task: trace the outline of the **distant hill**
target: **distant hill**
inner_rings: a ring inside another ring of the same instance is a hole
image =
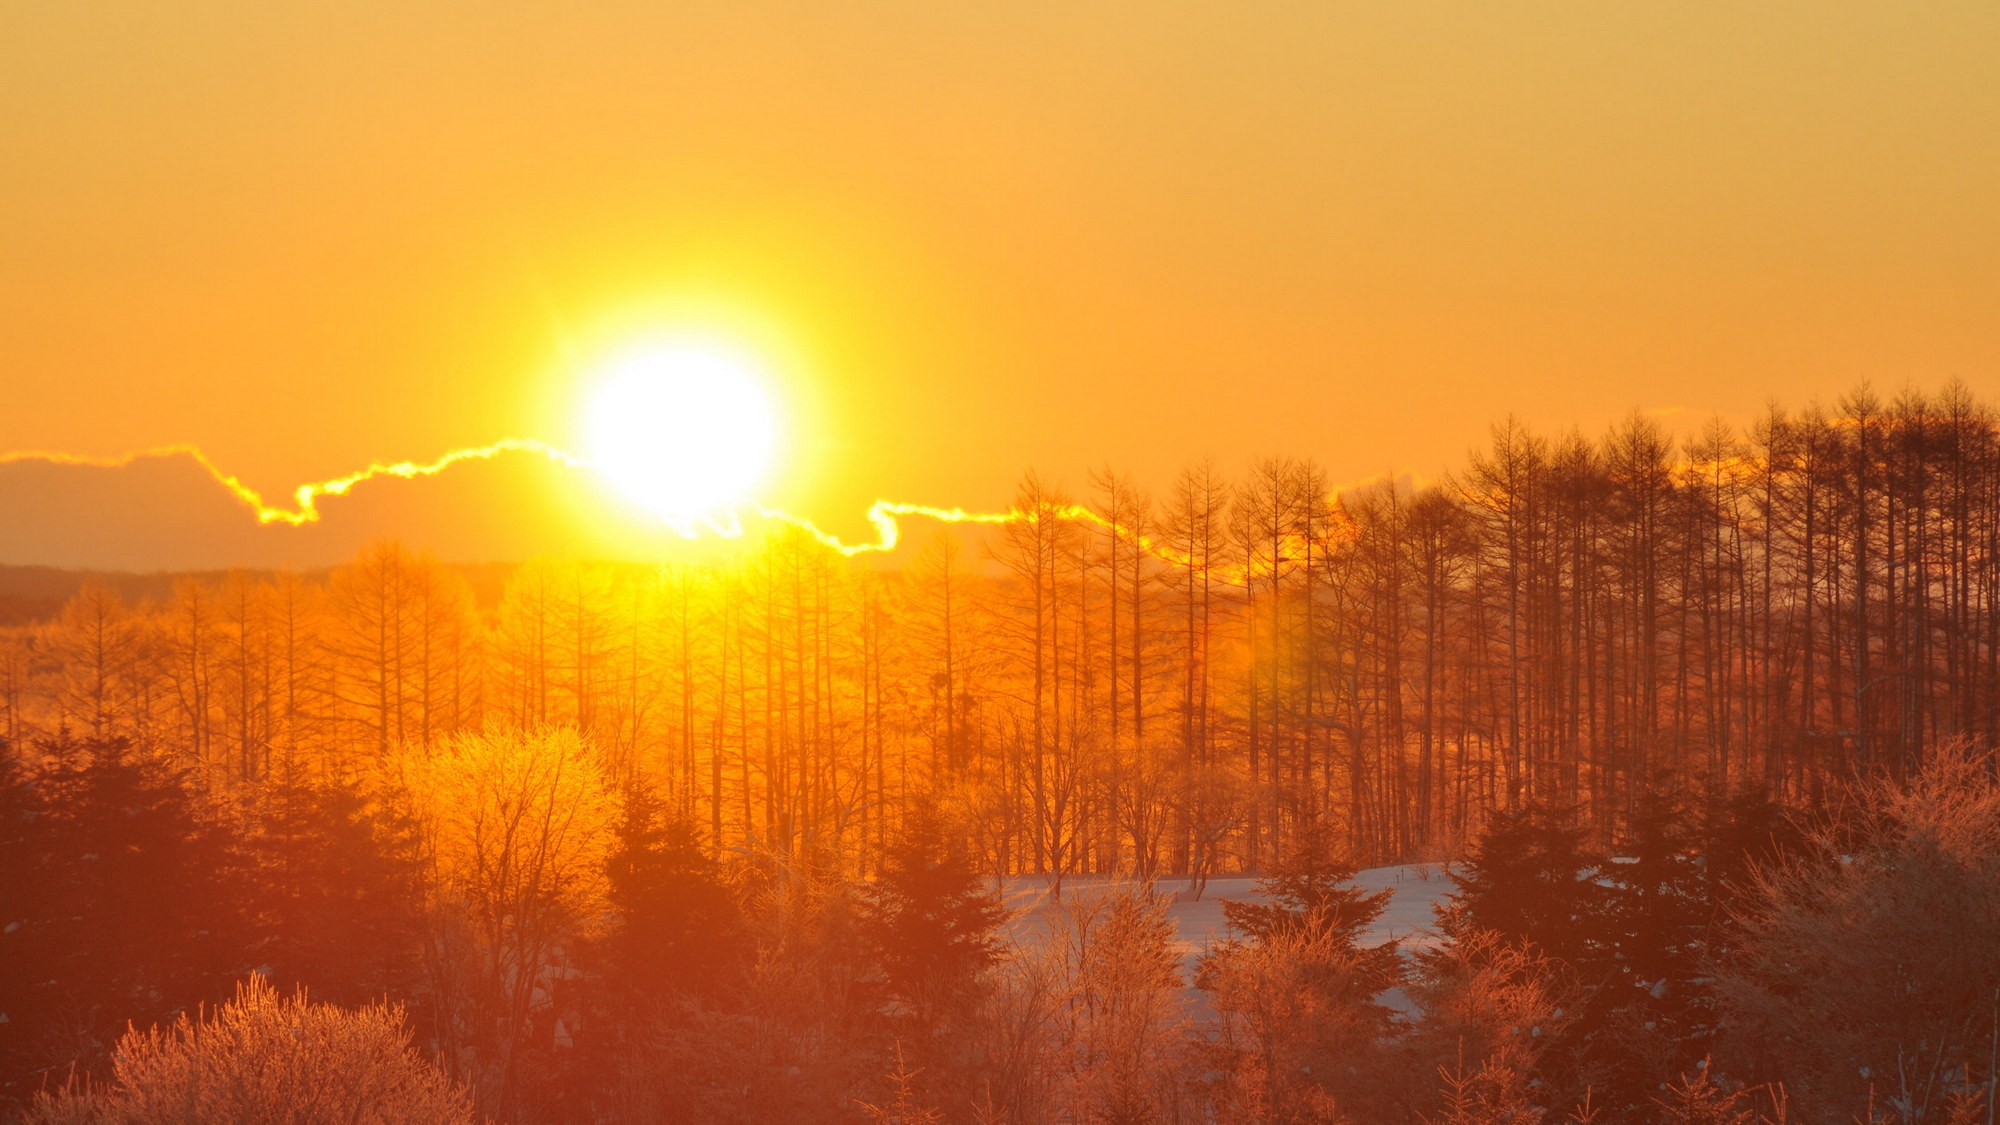
[[[101,579],[131,603],[163,602],[171,597],[175,584],[184,578],[215,584],[228,575],[226,570],[204,570],[140,572],[0,564],[0,628],[36,624],[55,619],[65,602],[90,578]],[[507,580],[519,564],[513,563],[446,564],[466,577],[481,610],[496,607]],[[331,568],[319,567],[298,572],[310,580],[323,580]],[[256,578],[271,579],[279,572],[272,569],[251,569],[246,572]]]
[[[445,559],[673,557],[682,540],[655,518],[617,504],[589,472],[520,452],[454,465],[449,471],[418,479],[380,478],[359,484],[347,495],[320,497],[321,520],[300,526],[258,523],[254,513],[187,454],[165,452],[113,466],[26,459],[0,462],[0,565],[53,568],[41,584],[27,578],[21,597],[47,597],[75,586],[59,572],[96,569],[133,572],[134,590],[152,593],[165,578],[139,577],[146,572],[202,572],[237,566],[271,569],[328,567],[352,557],[368,542],[390,536]]]
[[[0,626],[32,624],[51,619],[59,613],[63,604],[90,578],[99,577],[130,602],[160,601],[170,596],[173,584],[182,574],[162,572],[144,573],[74,569],[46,566],[0,564]],[[202,572],[185,575],[207,579],[218,578],[222,572]]]

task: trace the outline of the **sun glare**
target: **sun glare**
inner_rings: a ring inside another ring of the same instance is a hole
[[[778,429],[762,366],[752,356],[723,344],[693,343],[661,346],[629,354],[609,366],[590,399],[584,421],[589,462],[622,496],[679,527],[740,502],[768,469]]]

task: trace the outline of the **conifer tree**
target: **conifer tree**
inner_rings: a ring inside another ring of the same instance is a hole
[[[1306,822],[1293,830],[1279,859],[1256,885],[1268,902],[1223,902],[1223,911],[1234,935],[1199,962],[1196,983],[1213,995],[1221,1026],[1211,1052],[1222,1075],[1222,1095],[1231,1112],[1306,1120],[1338,1120],[1330,1108],[1376,1107],[1392,1099],[1371,1062],[1391,1032],[1392,1013],[1380,995],[1402,981],[1403,972],[1396,941],[1364,946],[1364,933],[1386,908],[1391,892],[1366,892],[1352,883],[1356,872],[1324,822]]]
[[[331,1003],[359,1004],[387,995],[408,995],[420,970],[415,953],[422,925],[422,899],[410,825],[353,787],[278,783],[260,793],[261,812],[241,844],[248,871],[247,897],[270,976],[281,986],[297,982]]]
[[[1599,879],[1604,885],[1602,946],[1585,966],[1587,994],[1578,1034],[1587,1069],[1614,1114],[1649,1105],[1654,1093],[1699,1061],[1706,1051],[1705,1017],[1711,999],[1701,967],[1712,911],[1707,907],[1700,858],[1702,842],[1679,793],[1663,784],[1641,796],[1620,861],[1606,865]]]
[[[37,1087],[37,1075],[75,1068],[87,1074],[103,1062],[105,1050],[128,1021],[149,1022],[217,996],[251,958],[229,834],[219,828],[181,778],[135,753],[122,737],[76,742],[65,732],[39,748],[44,762],[16,773],[0,805],[6,821],[0,841],[0,1013],[0,1102],[23,1097]]]
[[[677,992],[707,995],[725,988],[741,974],[749,947],[739,905],[723,878],[720,866],[703,851],[695,824],[672,815],[654,787],[642,778],[625,787],[616,830],[617,843],[607,860],[608,899],[618,919],[605,943],[604,953],[622,987],[634,995],[658,998]]]
[[[1591,1084],[1590,1057],[1600,1025],[1592,1001],[1597,985],[1614,971],[1610,894],[1602,879],[1609,862],[1584,848],[1584,834],[1569,811],[1532,803],[1516,813],[1495,813],[1466,859],[1452,870],[1457,889],[1438,909],[1438,927],[1447,940],[1445,947],[1420,952],[1421,993],[1428,1011],[1475,1025],[1497,1044],[1494,1049],[1523,1082],[1533,1082],[1539,1106],[1559,1105]],[[1511,1009],[1519,1011],[1503,1029],[1489,1023]]]
[[[1579,968],[1601,957],[1605,946],[1606,893],[1596,880],[1607,862],[1584,847],[1584,833],[1568,811],[1533,804],[1516,813],[1496,812],[1466,859],[1453,868],[1456,889],[1440,912],[1439,927],[1449,938],[1458,939],[1475,930],[1488,930],[1535,946],[1543,953]]]
[[[1358,983],[1374,989],[1363,1000],[1395,984],[1401,974],[1396,942],[1388,941],[1366,949],[1360,943],[1365,932],[1381,915],[1393,893],[1389,891],[1367,892],[1352,883],[1358,869],[1335,841],[1333,831],[1322,821],[1298,826],[1280,858],[1254,886],[1268,901],[1224,901],[1221,908],[1231,930],[1252,944],[1264,944],[1282,937],[1308,942],[1324,941],[1345,954],[1354,955],[1364,978]]]
[[[1683,1075],[1668,1087],[1665,1095],[1654,1101],[1664,1125],[1750,1125],[1756,1118],[1745,1092],[1726,1090],[1714,1081],[1705,1060],[1694,1072]]]
[[[900,835],[892,841],[884,857],[881,874],[864,902],[863,925],[865,939],[879,958],[889,997],[907,1006],[922,1023],[931,1024],[975,994],[980,975],[1001,956],[997,932],[1007,916],[996,892],[987,886],[963,850],[948,839],[936,809],[926,805],[913,809]]]

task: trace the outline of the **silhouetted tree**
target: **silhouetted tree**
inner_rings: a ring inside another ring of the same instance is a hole
[[[920,1024],[931,1026],[963,1006],[978,989],[980,975],[998,959],[1000,947],[997,931],[1007,916],[996,895],[948,836],[935,810],[919,806],[909,814],[885,856],[880,876],[866,897],[862,930],[884,973],[888,995],[906,1005]]]
[[[241,843],[245,858],[246,897],[259,933],[265,974],[280,985],[299,984],[332,1003],[357,1004],[386,995],[414,997],[419,980],[418,950],[423,926],[423,897],[411,825],[389,805],[352,787],[321,784],[275,785],[258,796],[258,815]]]
[[[21,1100],[49,1080],[98,1071],[116,1034],[128,1021],[153,1022],[217,996],[256,954],[250,948],[230,838],[209,818],[181,775],[134,753],[122,738],[77,742],[63,735],[37,746],[44,764],[10,768],[0,800],[0,905],[0,1013],[0,1099]]]
[[[1583,830],[1574,823],[1572,811],[1536,804],[1515,813],[1496,812],[1464,860],[1453,865],[1452,877],[1457,888],[1439,914],[1439,928],[1452,939],[1473,931],[1490,931],[1534,946],[1538,951],[1570,964],[1598,963],[1605,956],[1607,892],[1598,879],[1607,861],[1585,848]]]
[[[608,900],[615,917],[602,944],[610,988],[653,1003],[683,994],[712,995],[738,986],[749,950],[738,901],[724,880],[721,866],[704,851],[697,828],[674,815],[649,783],[639,779],[624,789],[616,826],[616,843],[607,860]]]

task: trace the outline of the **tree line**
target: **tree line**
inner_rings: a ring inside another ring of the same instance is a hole
[[[16,748],[63,730],[172,756],[217,790],[365,775],[400,751],[480,729],[575,727],[624,779],[647,776],[720,847],[825,856],[858,870],[919,797],[945,806],[991,872],[1207,873],[1265,868],[1301,823],[1331,820],[1359,860],[1443,855],[1493,814],[1547,801],[1577,806],[1596,841],[1618,837],[1657,778],[1718,798],[1745,786],[1808,801],[1837,778],[1911,775],[1928,744],[2000,734],[2000,435],[1993,412],[1957,383],[1934,395],[1853,390],[1832,409],[1770,410],[1743,434],[1715,422],[1682,442],[1637,414],[1598,439],[1538,436],[1511,419],[1459,471],[1426,486],[1392,481],[1335,491],[1314,462],[1269,458],[1228,481],[1213,464],[1194,464],[1156,496],[1108,469],[1078,498],[1029,473],[999,529],[944,524],[898,568],[866,567],[795,533],[776,533],[716,565],[655,567],[538,560],[515,568],[496,602],[482,605],[461,571],[387,541],[328,573],[179,581],[171,599],[134,606],[90,582],[49,622],[0,637],[0,735]]]
[[[1158,496],[1107,470],[1081,500],[1029,474],[1006,522],[983,531],[945,523],[901,567],[871,567],[784,531],[706,567],[535,561],[479,593],[464,570],[387,541],[323,575],[233,573],[134,604],[92,581],[49,621],[0,633],[0,1109],[47,1122],[257,1118],[227,1098],[290,1105],[309,1094],[342,1120],[1316,1121],[1978,1122],[1991,1112],[2000,974],[2000,801],[1992,756],[2000,650],[2000,421],[1957,386],[1882,402],[1870,393],[1678,443],[1637,415],[1600,440],[1540,438],[1509,421],[1451,478],[1335,491],[1311,462],[1264,460],[1233,481],[1198,463]],[[1362,940],[1382,901],[1352,886],[1358,865],[1448,859],[1452,894],[1429,939],[1398,949]],[[1228,907],[1231,937],[1187,973],[1158,879],[1256,872],[1266,895]],[[1026,937],[993,897],[996,877],[1040,874],[1052,893]],[[395,1086],[361,1101],[333,1097],[326,1074]]]
[[[1161,883],[1075,881],[1024,916],[1008,911],[950,816],[926,800],[912,805],[861,881],[803,858],[719,851],[648,782],[615,785],[601,756],[569,730],[454,736],[357,783],[266,786],[257,802],[223,799],[119,740],[42,744],[36,765],[0,764],[0,1118],[38,1125],[162,1125],[181,1122],[694,1122],[1267,1123],[1271,1125],[1836,1125],[1980,1125],[1994,1104],[2000,1016],[2000,758],[1956,744],[1937,747],[1914,777],[1843,783],[1834,810],[1786,809],[1752,793],[1700,808],[1671,788],[1651,788],[1614,852],[1594,848],[1579,810],[1534,802],[1493,816],[1446,868],[1407,867],[1399,893],[1436,900],[1430,927],[1384,940],[1377,923],[1391,892],[1360,887],[1338,824],[1301,822],[1249,897],[1224,901],[1225,934],[1190,958]]]

